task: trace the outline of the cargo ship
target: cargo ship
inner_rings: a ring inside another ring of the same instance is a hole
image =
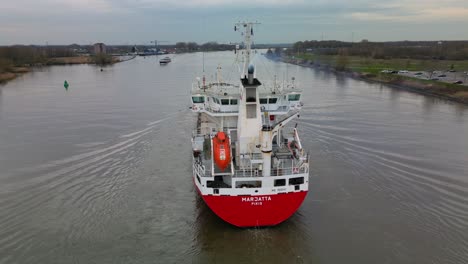
[[[262,85],[262,81],[256,76],[255,67],[251,63],[253,30],[256,23],[248,22],[239,22],[234,25],[235,31],[241,31],[244,38],[243,48],[235,51],[244,58],[239,83],[228,83],[223,81],[219,71],[216,80],[207,82],[204,75],[193,83],[191,90],[191,111],[197,114],[196,128],[192,134],[193,180],[196,190],[210,209],[223,220],[237,227],[258,227],[278,225],[293,215],[302,204],[308,192],[309,178],[309,156],[302,146],[297,127],[292,122],[298,117],[303,104],[301,100],[302,90],[297,87],[293,77],[288,83],[274,81],[269,85]]]

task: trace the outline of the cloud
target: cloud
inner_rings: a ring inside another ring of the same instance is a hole
[[[116,6],[112,4],[109,0],[43,0],[39,1],[29,0],[16,0],[14,1],[5,1],[5,3],[0,4],[0,11],[4,14],[12,13],[16,14],[39,15],[44,14],[71,13],[83,12],[92,13],[108,13],[116,10]]]
[[[406,12],[402,12],[399,14],[389,14],[377,12],[355,12],[350,15],[353,19],[364,21],[377,21],[400,22],[406,22],[421,23],[434,22],[442,20],[445,22],[452,21],[468,21],[468,8],[422,8],[418,10],[406,10]]]
[[[447,0],[443,1],[435,0],[397,0],[390,2],[380,2],[376,3],[370,2],[367,8],[363,8],[353,12],[348,16],[355,20],[366,21],[373,21],[406,22],[423,23],[434,22],[442,20],[447,21],[468,21],[468,4],[466,1],[458,0]]]
[[[139,0],[133,1],[127,0],[123,2],[126,3],[126,6],[131,6],[139,8],[166,8],[170,7],[172,8],[176,7],[181,8],[196,8],[219,7],[231,7],[235,6],[237,7],[246,8],[254,6],[262,6],[267,7],[280,6],[282,7],[292,5],[299,5],[306,4],[306,0],[258,0],[254,1],[248,0],[187,0],[180,0],[176,1],[172,0]]]
[[[423,10],[419,16],[422,19],[427,21],[430,20],[435,19],[442,20],[467,20],[468,22],[468,8],[439,8],[435,9],[427,9]]]
[[[320,37],[323,31],[327,37],[337,39],[350,39],[350,32],[360,33],[368,39],[401,39],[402,35],[418,38],[468,38],[464,25],[468,18],[468,0],[397,0],[387,1],[365,0],[236,0],[54,0],[0,0],[0,44],[21,43],[41,43],[45,40],[63,43],[91,41],[98,40],[104,42],[127,42],[143,43],[154,37],[174,41],[231,41],[236,37],[231,34],[232,23],[241,20],[256,20],[262,23],[258,36],[260,41],[289,42]],[[450,27],[450,32],[442,30],[433,30],[429,32],[422,29],[441,27]],[[384,33],[380,33],[383,26],[392,26]],[[406,23],[404,28],[398,23]]]

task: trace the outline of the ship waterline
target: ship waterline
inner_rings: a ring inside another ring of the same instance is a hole
[[[218,197],[211,195],[203,195],[197,188],[198,192],[202,197],[204,201],[215,214],[225,221],[237,227],[251,227],[274,226],[283,222],[293,215],[301,205],[307,195],[307,191],[296,192],[262,196],[224,196]]]

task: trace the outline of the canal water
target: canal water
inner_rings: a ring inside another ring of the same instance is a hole
[[[259,229],[239,229],[225,223],[214,215],[197,195],[192,184],[190,138],[196,117],[188,110],[191,82],[202,73],[202,53],[175,55],[172,63],[160,67],[156,57],[139,58],[103,68],[87,65],[38,68],[0,87],[0,263],[302,263],[468,263],[468,107],[462,105],[314,70],[267,60],[259,55],[254,58],[260,80],[294,78],[304,90],[304,107],[298,125],[304,146],[311,154],[310,192],[302,206],[294,216],[279,226]],[[205,53],[206,77],[212,78],[219,63],[223,69],[225,80],[237,80],[237,69],[232,52]],[[70,84],[67,91],[63,86],[65,79]]]

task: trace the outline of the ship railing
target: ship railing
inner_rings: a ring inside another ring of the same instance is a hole
[[[297,167],[279,168],[275,168],[271,169],[271,173],[270,176],[283,176],[299,174],[305,174],[309,172],[309,170],[308,166],[303,166],[301,167]],[[234,177],[261,177],[262,175],[262,171],[257,169],[239,169],[241,170],[236,170],[234,173]]]
[[[236,110],[221,110],[223,109],[216,110],[209,106],[209,105],[207,106],[206,106],[205,110],[209,111],[207,112],[216,113],[237,113],[240,111]]]
[[[211,174],[208,172],[210,171],[206,169],[204,165],[199,164],[195,164],[194,169],[194,171],[197,176],[204,177],[209,177],[211,176],[206,174]]]
[[[276,108],[277,109],[271,110],[267,107],[261,107],[261,111],[262,113],[266,112],[268,113],[285,112],[289,112],[290,108],[289,104],[285,105],[281,105]]]
[[[204,136],[201,131],[201,128],[196,128],[196,129],[192,131],[192,138],[199,137],[204,137]]]
[[[260,153],[250,153],[248,154],[244,154],[242,155],[241,153],[241,159],[244,158],[242,159],[251,160],[262,160],[262,154]]]
[[[282,95],[288,92],[302,92],[303,90],[302,88],[298,87],[299,86],[295,83],[289,81],[285,82],[277,82],[273,83],[268,81],[264,81],[262,86],[258,88],[259,92],[264,93],[269,93],[274,92],[275,94]]]
[[[194,111],[203,112],[207,112],[215,114],[223,114],[228,113],[226,114],[238,113],[239,111],[238,107],[236,108],[232,108],[229,110],[222,106],[218,105],[218,107],[214,107],[212,106],[208,103],[204,103],[203,106],[203,107],[198,108]]]
[[[282,90],[282,92],[286,94],[287,93],[294,92],[298,93],[302,93],[303,91],[303,90],[298,88],[295,86],[285,86]]]
[[[280,168],[272,169],[271,172],[271,176],[281,176],[288,175],[301,174],[308,173],[309,170],[307,165],[302,167],[298,167]]]
[[[239,93],[239,85],[237,85],[226,83],[208,83],[208,82],[204,85],[200,82],[194,82],[196,83],[192,83],[192,88],[191,90],[192,94],[203,93],[207,93],[218,94],[222,95],[225,92],[229,92],[230,94],[234,94]]]

